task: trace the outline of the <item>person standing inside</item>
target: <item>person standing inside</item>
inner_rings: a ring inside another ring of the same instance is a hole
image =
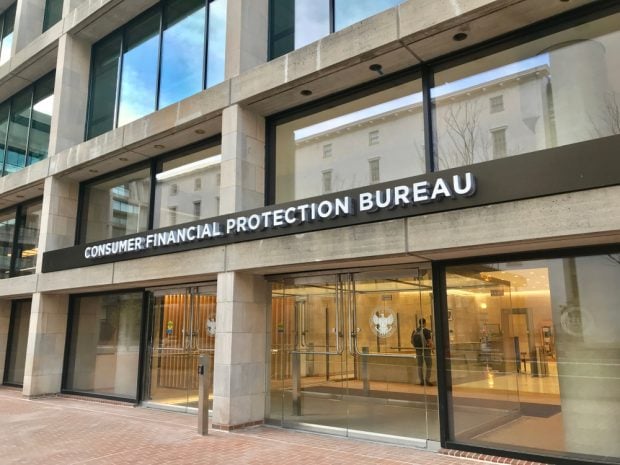
[[[416,351],[416,355],[418,370],[419,385],[433,386],[435,384],[430,381],[432,365],[432,361],[431,352],[433,348],[432,337],[431,331],[426,328],[426,320],[422,317],[418,322],[419,324],[412,334],[411,339],[413,345]],[[426,371],[424,374],[424,363],[426,366]]]

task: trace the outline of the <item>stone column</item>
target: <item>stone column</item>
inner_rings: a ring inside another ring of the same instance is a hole
[[[263,277],[234,272],[227,272],[218,274],[217,295],[217,329],[215,345],[212,428],[227,430],[263,423],[265,416],[267,353],[267,311],[269,303],[269,289]]]
[[[14,55],[25,47],[42,33],[45,7],[45,1],[37,0],[18,0],[16,6],[16,11],[14,31],[14,37],[12,47],[12,55]]]
[[[264,206],[265,179],[265,122],[264,118],[238,105],[234,105],[223,110],[222,136],[222,151],[220,197],[220,214],[226,214]]]
[[[75,181],[53,177],[47,177],[45,181],[43,202],[38,249],[40,253],[35,272],[40,273],[42,268],[42,262],[41,257],[43,252],[68,247],[74,245],[75,237],[79,185]]]
[[[225,77],[230,78],[267,61],[268,33],[268,0],[238,0],[236,1],[228,1],[227,10],[226,51]]]
[[[6,355],[8,347],[7,348],[8,340],[8,336],[10,320],[11,306],[11,301],[7,300],[0,300],[0,383],[4,375]]]
[[[27,397],[59,392],[61,388],[68,310],[68,295],[53,295],[38,293],[34,293],[32,297],[32,304],[28,339],[23,387],[23,394]]]
[[[50,131],[49,155],[51,156],[84,141],[84,130],[86,122],[90,65],[91,43],[68,34],[63,34],[59,41],[54,94],[53,114]]]

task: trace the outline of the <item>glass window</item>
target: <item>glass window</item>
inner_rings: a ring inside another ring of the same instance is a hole
[[[369,160],[370,182],[372,183],[376,183],[380,182],[380,159],[376,158],[374,159]]]
[[[9,59],[11,55],[14,27],[16,6],[13,3],[4,13],[0,14],[0,65],[6,63]]]
[[[194,183],[194,190],[197,191],[201,190],[202,188],[202,178],[198,177],[199,178],[195,178]]]
[[[141,317],[143,300],[141,292],[135,292],[79,297],[73,297],[70,319],[71,332],[70,336],[65,389],[72,391],[85,392],[130,399],[137,399],[137,393],[140,339]]]
[[[494,159],[506,157],[507,153],[507,147],[506,128],[499,128],[491,130],[492,142],[492,151]]]
[[[322,194],[321,175],[326,170],[332,170],[331,184],[334,192],[365,186],[371,183],[367,161],[377,155],[374,148],[369,145],[369,133],[382,134],[382,181],[390,181],[420,174],[426,172],[423,145],[424,141],[421,84],[418,79],[407,83],[373,94],[276,126],[276,203],[309,197]],[[325,157],[325,144],[330,144],[338,150],[338,157]]]
[[[569,256],[553,259],[451,266],[446,269],[450,357],[448,361],[452,400],[450,406],[455,440],[466,444],[539,453],[552,453],[569,457],[576,453],[612,462],[620,457],[620,448],[617,438],[617,406],[620,401],[618,378],[620,374],[620,344],[618,310],[620,303],[620,253],[591,256]]]
[[[37,204],[22,207],[17,240],[17,252],[14,275],[25,275],[35,273],[36,263],[38,252],[38,243],[41,220],[42,204],[37,202]]]
[[[188,155],[163,162],[161,171],[156,175],[154,228],[158,228],[192,221],[217,215],[217,211],[214,207],[214,199],[220,193],[215,179],[220,174],[221,148],[217,146],[204,149]],[[198,190],[194,189],[196,179],[203,179],[202,188]],[[196,215],[195,206],[197,202],[200,207],[199,215]],[[171,186],[176,186],[174,192]]]
[[[45,7],[43,26],[43,31],[45,31],[58,22],[62,18],[63,6],[63,0],[46,0]]]
[[[0,213],[0,279],[7,278],[11,276],[11,259],[13,252],[13,247],[15,228],[15,210],[3,213]]]
[[[200,219],[201,215],[201,201],[195,201],[193,202],[194,212],[194,219],[196,220]]]
[[[374,130],[374,131],[369,132],[369,145],[375,145],[379,144],[379,132],[378,130]]]
[[[295,0],[270,0],[269,11],[270,22],[269,29],[269,54],[271,58],[279,57],[295,49],[294,41],[295,37]]]
[[[332,155],[332,144],[325,144],[323,147],[323,158],[330,158]]]
[[[209,3],[208,42],[206,86],[208,88],[223,81],[225,77],[225,60],[226,38],[226,30],[227,0],[214,0]]]
[[[125,31],[124,51],[122,65],[122,75],[120,83],[120,93],[118,126],[121,126],[152,112],[156,109],[156,98],[159,46],[160,12],[154,12],[142,18]]]
[[[5,174],[14,172],[26,166],[26,154],[28,135],[32,106],[32,89],[30,88],[12,98],[11,111],[7,141],[7,151],[4,170]]]
[[[162,43],[161,72],[159,107],[161,108],[198,92],[202,89],[203,70],[200,66],[196,66],[196,56],[204,56],[204,46],[205,13],[204,0],[175,0],[167,3],[164,9],[164,16],[165,20]]]
[[[323,185],[322,191],[324,194],[333,192],[332,191],[332,170],[327,170],[322,172],[322,187]]]
[[[615,14],[479,59],[435,73],[436,86],[432,91],[438,161],[438,168],[445,169],[486,161],[498,156],[511,156],[620,134],[618,111],[620,107],[620,68],[616,58],[620,49],[620,14]],[[509,126],[510,131],[506,132],[506,151],[501,155],[494,151],[488,136],[490,129]],[[495,95],[501,89],[501,101]]]
[[[294,11],[294,49],[300,48],[330,34],[330,17],[329,0],[314,0],[310,1],[304,0],[295,0]]]
[[[23,385],[25,370],[26,354],[29,330],[29,326],[31,311],[31,300],[26,301],[17,301],[13,302],[10,331],[9,339],[10,343],[8,347],[6,360],[7,364],[5,370],[4,382],[16,385]]]
[[[335,29],[339,30],[349,26],[371,16],[402,3],[405,0],[335,0]]]
[[[91,138],[108,131],[114,127],[114,118],[116,101],[117,79],[121,42],[121,35],[119,34],[95,45],[92,50],[92,72],[89,107],[89,115],[87,137]]]
[[[85,241],[90,242],[107,239],[147,230],[148,225],[150,190],[150,171],[147,167],[136,171],[113,178],[88,184],[85,188],[85,215],[86,219],[85,232]]]
[[[35,87],[30,131],[28,141],[28,165],[46,158],[48,154],[49,139],[54,98],[54,76],[50,75],[37,83]]]
[[[2,166],[4,165],[4,161],[6,152],[6,138],[8,130],[8,123],[10,106],[10,102],[6,102],[0,105],[0,175],[2,175]]]

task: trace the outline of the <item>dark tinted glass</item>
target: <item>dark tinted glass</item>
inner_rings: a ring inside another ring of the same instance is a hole
[[[51,75],[46,78],[38,82],[35,87],[30,132],[28,140],[28,157],[27,164],[31,164],[47,157],[48,153],[49,138],[54,97],[54,77]]]
[[[225,59],[226,37],[226,13],[227,3],[223,0],[216,0],[209,3],[209,25],[207,67],[207,77],[206,88],[210,87],[223,81],[225,76]]]
[[[21,93],[12,99],[12,105],[9,126],[7,146],[7,152],[5,162],[5,173],[10,173],[25,167],[28,132],[31,112],[32,98],[32,89],[29,89]]]
[[[13,210],[8,212],[0,214],[0,279],[7,278],[10,276],[10,266],[14,236],[15,224],[15,210]]]
[[[204,0],[177,0],[168,3],[164,10],[165,23],[163,32],[160,93],[159,107],[162,108],[202,90],[203,69],[204,65],[200,57],[204,56],[205,13]]]
[[[22,385],[24,376],[27,344],[29,329],[29,325],[31,310],[31,301],[14,302],[12,313],[10,332],[10,345],[8,348],[7,364],[5,372],[5,382],[11,384]]]
[[[6,103],[0,104],[0,176],[1,174],[5,156],[6,140],[7,133],[8,127],[8,122],[10,106],[9,102],[4,102]]]
[[[92,77],[90,94],[88,127],[87,136],[91,138],[108,131],[114,127],[114,119],[118,69],[121,40],[120,34],[114,36],[103,42],[99,43],[93,47],[92,70]]]
[[[270,0],[270,23],[269,36],[270,58],[272,59],[288,53],[294,49],[295,20],[295,0]]]
[[[125,40],[122,67],[118,122],[119,127],[152,112],[156,109],[157,81],[159,46],[160,12],[155,12],[142,18],[125,31]]]
[[[62,16],[63,4],[63,0],[46,0],[44,18],[43,27],[43,31],[45,31],[60,20]]]
[[[19,275],[34,274],[38,252],[38,243],[40,227],[42,205],[38,203],[24,208],[23,207],[18,235],[17,254],[15,265],[15,274]]]

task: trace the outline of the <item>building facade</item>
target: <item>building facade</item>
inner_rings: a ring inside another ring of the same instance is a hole
[[[617,1],[446,0],[318,1],[301,0],[0,0],[0,372],[5,385],[19,386],[26,397],[60,392],[122,400],[145,407],[197,412],[199,356],[208,356],[212,381],[209,398],[213,427],[227,430],[264,424],[433,449],[452,448],[557,463],[619,463],[617,426],[620,415],[620,201],[620,6]]]

